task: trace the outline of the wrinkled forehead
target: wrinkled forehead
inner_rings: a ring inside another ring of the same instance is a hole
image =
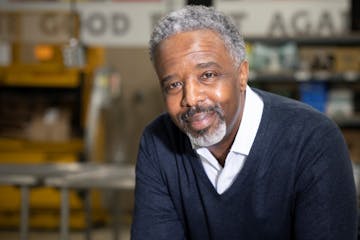
[[[171,54],[186,54],[187,52],[208,50],[215,51],[227,52],[227,49],[225,43],[220,34],[211,30],[207,29],[199,29],[201,30],[188,31],[176,33],[161,41],[157,46],[154,53],[154,57],[157,58],[160,56]]]

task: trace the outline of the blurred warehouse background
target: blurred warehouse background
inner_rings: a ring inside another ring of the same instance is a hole
[[[39,163],[112,163],[121,166],[135,164],[140,135],[146,124],[163,111],[162,98],[157,79],[148,56],[147,43],[154,23],[166,13],[187,4],[198,4],[211,5],[231,15],[245,37],[251,73],[249,85],[301,100],[332,117],[340,125],[348,144],[356,180],[360,161],[360,8],[358,0],[184,0],[0,0],[0,164],[20,164]],[[57,230],[60,224],[61,194],[58,188],[40,185],[31,189],[29,201],[29,229],[49,231]],[[20,223],[21,201],[20,189],[14,186],[0,186],[0,232],[12,230],[16,233]],[[92,224],[96,226],[108,226],[111,221],[111,193],[100,189],[91,192]],[[70,211],[70,229],[82,231],[86,226],[86,217],[84,211],[84,195],[82,191],[72,190],[69,195]],[[120,190],[121,223],[129,227],[133,206],[133,189]]]

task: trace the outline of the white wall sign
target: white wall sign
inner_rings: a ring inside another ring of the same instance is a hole
[[[80,9],[82,26],[81,31],[81,39],[87,44],[121,46],[138,46],[147,45],[154,23],[166,12],[165,6],[157,3],[133,4],[121,3],[123,4],[104,4],[95,6],[92,4],[86,4]]]
[[[215,0],[215,7],[220,10],[232,16],[242,33],[248,37],[281,36],[319,36],[340,35],[347,32],[347,24],[348,20],[349,4],[348,0]]]
[[[213,0],[216,8],[232,16],[242,33],[247,37],[284,36],[323,36],[340,35],[347,32],[347,15],[349,11],[349,0]],[[160,17],[170,10],[178,8],[185,4],[185,0],[172,0],[144,1],[143,2],[124,2],[82,3],[76,4],[81,20],[81,40],[88,45],[115,46],[147,46],[153,25]],[[7,19],[5,15],[0,16],[0,37],[11,35],[10,30],[14,33],[20,32],[21,41],[36,42],[62,43],[69,39],[69,21],[64,13],[56,15],[56,11],[69,12],[70,6],[64,3],[14,4],[1,5],[5,12],[20,11],[28,13],[35,10],[41,14],[23,18],[19,28],[14,30],[18,25]]]
[[[71,36],[71,27],[75,22],[71,17],[71,16],[68,12],[52,11],[47,12],[32,12],[21,15],[20,20],[20,24],[18,25],[20,29],[20,38],[26,42],[39,42],[39,40],[48,43],[52,43],[67,42]]]
[[[182,5],[183,1],[177,0],[164,1],[162,0],[142,1],[138,0],[132,3],[130,2],[123,2],[85,3],[77,4],[76,9],[80,16],[81,22],[81,28],[80,35],[82,42],[88,45],[115,46],[147,46],[152,29],[154,23],[167,12]],[[70,21],[68,15],[60,14],[56,12],[70,12],[70,7],[68,4],[60,3],[53,4],[47,3],[38,4],[32,3],[7,3],[3,8],[4,14],[0,14],[0,38],[12,39],[16,38],[26,42],[62,43],[68,41],[70,37],[69,24]],[[11,23],[11,29],[9,17],[15,15],[11,12],[21,12],[19,19],[20,24],[15,25]],[[15,35],[8,32],[11,30],[15,33],[20,33]],[[13,30],[17,27],[19,29]]]

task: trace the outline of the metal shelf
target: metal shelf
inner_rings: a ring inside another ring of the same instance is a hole
[[[268,74],[259,74],[255,73],[252,77],[250,73],[250,77],[249,79],[251,82],[264,83],[291,83],[314,82],[319,82],[340,83],[353,84],[360,83],[360,73],[353,75],[342,74],[338,73],[339,74],[327,73],[306,73],[306,77],[299,77],[297,73],[290,73]]]
[[[334,119],[334,120],[338,125],[340,128],[355,129],[360,129],[360,118],[358,117],[352,117],[354,118],[340,119]]]
[[[353,34],[355,35],[336,36],[332,36],[326,37],[322,36],[294,37],[253,37],[245,38],[245,41],[251,43],[260,42],[272,45],[278,45],[290,42],[293,42],[299,45],[325,46],[360,46],[360,34]]]

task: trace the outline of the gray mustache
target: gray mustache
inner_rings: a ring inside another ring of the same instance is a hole
[[[186,121],[193,116],[198,113],[202,113],[215,112],[221,117],[223,116],[221,108],[219,106],[215,105],[216,106],[205,106],[207,107],[201,106],[194,106],[190,108],[184,113],[181,115],[181,119],[182,121]]]

